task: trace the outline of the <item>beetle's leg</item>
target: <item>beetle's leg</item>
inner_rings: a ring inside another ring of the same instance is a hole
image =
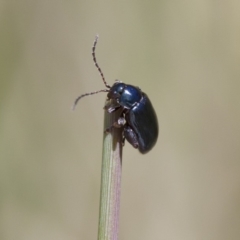
[[[127,140],[134,148],[138,148],[139,144],[138,143],[138,139],[136,133],[132,130],[130,126],[125,126],[124,129],[124,136]]]
[[[113,125],[106,129],[105,128],[105,132],[109,133],[114,128],[120,128],[124,126],[126,122],[125,118],[123,117],[119,117],[117,121],[113,123]]]
[[[126,145],[125,144],[125,139],[126,139],[124,135],[124,134],[123,132],[122,141],[122,146]]]
[[[104,110],[105,110],[109,113],[111,113],[117,110],[121,107],[116,101],[110,101],[104,106]]]

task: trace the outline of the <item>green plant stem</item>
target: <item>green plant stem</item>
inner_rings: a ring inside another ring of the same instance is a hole
[[[99,218],[98,240],[118,240],[119,224],[120,196],[121,184],[122,158],[122,129],[112,128],[109,134],[104,132],[103,147],[102,163],[101,184],[100,205]],[[104,121],[104,131],[111,126],[118,119],[120,115],[119,111],[114,112],[110,114],[105,110]]]

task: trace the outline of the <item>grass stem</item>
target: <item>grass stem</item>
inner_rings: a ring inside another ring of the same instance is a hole
[[[110,114],[105,110],[104,121],[104,129],[103,148],[102,161],[101,184],[100,202],[99,219],[98,240],[118,240],[119,224],[120,196],[121,188],[122,157],[122,128],[113,128],[109,133],[105,133],[105,130],[113,125],[113,123],[120,117],[120,112],[118,111],[113,112]]]

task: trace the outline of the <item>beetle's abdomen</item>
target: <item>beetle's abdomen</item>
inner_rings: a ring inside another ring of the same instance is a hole
[[[135,106],[127,113],[125,117],[127,122],[136,134],[137,136],[139,146],[138,147],[140,152],[144,154],[151,150],[157,141],[159,129],[158,128],[158,121],[157,116],[149,98],[148,97],[145,93],[143,93],[143,97],[139,103]]]

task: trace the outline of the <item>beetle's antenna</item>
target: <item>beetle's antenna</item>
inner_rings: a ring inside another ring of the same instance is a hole
[[[97,35],[96,35],[92,48],[92,54],[93,60],[101,76],[104,83],[107,88],[111,88],[111,87],[106,81],[103,73],[97,62],[95,52],[96,47],[99,36]],[[87,96],[99,93],[100,92],[109,92],[109,90],[107,89],[102,89],[104,90],[100,90],[88,93],[83,94],[76,98],[76,99],[72,108],[73,111],[75,109],[77,104],[80,99],[86,96]]]
[[[96,94],[100,92],[109,92],[109,90],[107,89],[102,89],[104,90],[100,90],[88,93],[83,94],[76,98],[76,101],[75,99],[74,103],[72,107],[72,110],[75,110],[77,104],[80,99],[86,96]]]
[[[95,64],[95,65],[97,68],[101,76],[104,83],[107,88],[111,88],[110,86],[106,81],[103,73],[97,62],[96,57],[95,50],[99,36],[97,35],[96,35],[93,45],[92,50],[92,54],[93,60]]]

